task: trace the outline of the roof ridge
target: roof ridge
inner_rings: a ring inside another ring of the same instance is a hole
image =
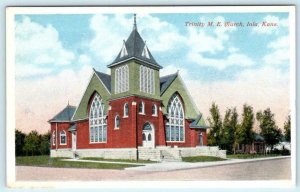
[[[178,75],[178,72],[177,72],[163,76],[159,77],[162,78],[168,77],[174,75]]]

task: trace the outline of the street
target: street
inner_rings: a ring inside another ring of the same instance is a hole
[[[282,159],[276,159],[259,161],[247,162],[233,164],[212,166],[208,167],[168,171],[147,171],[131,169],[121,170],[90,169],[74,168],[58,168],[40,167],[20,166],[16,166],[16,181],[37,180],[41,181],[68,180],[79,180],[83,181],[94,180],[156,180],[160,181],[163,180],[287,180],[291,179],[291,158],[284,158]]]

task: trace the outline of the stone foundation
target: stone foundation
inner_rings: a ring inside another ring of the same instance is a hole
[[[115,149],[77,149],[76,152],[74,152],[70,149],[65,149],[51,150],[50,155],[52,157],[66,157],[71,158],[75,157],[75,153],[77,157],[96,157],[108,159],[131,159],[133,160],[137,158],[137,152],[136,148],[117,148]]]
[[[213,156],[222,158],[226,158],[226,150],[221,150],[217,147],[212,147],[206,146],[186,148],[181,147],[181,148],[177,147],[173,148],[166,146],[159,146],[155,148],[138,147],[138,152],[136,148],[127,148],[105,149],[77,149],[75,153],[70,149],[65,149],[51,150],[50,155],[52,157],[59,157],[74,158],[75,154],[80,157],[97,157],[107,159],[127,159],[136,160],[138,155],[138,159],[144,160],[159,161],[181,161],[181,157],[198,156]]]

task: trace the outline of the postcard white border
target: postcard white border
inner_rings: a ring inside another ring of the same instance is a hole
[[[170,187],[175,188],[202,188],[286,188],[295,187],[296,183],[296,67],[295,24],[295,6],[282,5],[284,6],[171,6],[136,6],[132,7],[128,6],[122,7],[36,7],[7,7],[6,10],[6,84],[6,148],[6,166],[7,186],[14,188],[95,188],[153,188],[158,188],[165,189]],[[121,13],[142,13],[238,13],[289,12],[290,42],[291,49],[290,54],[290,62],[291,66],[290,75],[290,96],[291,122],[291,145],[292,149],[291,160],[291,166],[292,180],[287,180],[245,181],[103,181],[65,182],[36,182],[38,181],[26,182],[16,181],[14,148],[15,148],[14,132],[15,122],[15,85],[14,36],[14,16],[17,14],[78,14]]]

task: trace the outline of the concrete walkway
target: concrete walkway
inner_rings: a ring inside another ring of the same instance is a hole
[[[226,165],[242,163],[253,162],[269,160],[274,159],[279,159],[290,158],[290,156],[283,156],[285,157],[279,156],[281,157],[270,157],[264,158],[244,159],[229,159],[222,161],[202,162],[197,162],[193,163],[189,162],[164,162],[152,164],[145,164],[145,166],[137,167],[133,167],[125,168],[126,170],[145,171],[153,172],[162,171],[169,171],[180,170],[189,169],[200,168],[216,166]]]
[[[171,162],[149,163],[142,163],[120,162],[109,161],[101,160],[103,161],[92,160],[70,159],[63,159],[63,161],[70,161],[85,162],[100,163],[119,164],[136,165],[140,165],[136,167],[131,167],[125,168],[125,170],[144,171],[148,172],[169,171],[179,170],[190,169],[200,168],[216,166],[227,165],[234,164],[251,162],[264,161],[274,159],[279,159],[290,158],[290,156],[280,156],[278,157],[254,158],[252,159],[229,159],[222,161],[200,162],[190,163],[192,162]]]
[[[99,163],[114,164],[118,164],[133,165],[138,165],[143,166],[141,165],[145,165],[147,164],[139,163],[123,162],[110,161],[100,160],[90,160],[74,159],[62,159],[62,161],[66,161],[79,162],[84,162]]]

